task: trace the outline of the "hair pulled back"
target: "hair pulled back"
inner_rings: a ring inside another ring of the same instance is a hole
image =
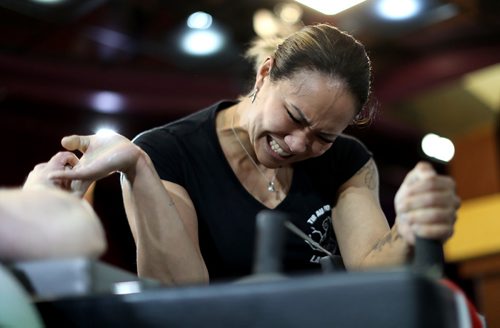
[[[372,116],[371,110],[367,113],[363,110],[369,99],[371,87],[371,63],[364,46],[352,36],[327,23],[307,26],[283,39],[278,38],[266,39],[258,39],[252,42],[251,46],[246,53],[246,57],[252,60],[256,69],[262,64],[267,57],[271,57],[275,60],[270,72],[270,81],[275,81],[292,78],[295,73],[305,70],[316,71],[343,82],[356,100],[358,107],[355,123],[366,123]]]

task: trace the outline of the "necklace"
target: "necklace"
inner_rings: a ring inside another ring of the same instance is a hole
[[[250,154],[247,150],[238,136],[234,128],[234,115],[233,113],[231,125],[231,129],[236,139],[244,151],[255,167],[265,180],[268,181],[268,185],[267,190],[270,192],[274,192],[278,191],[276,190],[275,181],[278,169],[275,170],[275,174],[270,181],[261,169],[254,160]]]

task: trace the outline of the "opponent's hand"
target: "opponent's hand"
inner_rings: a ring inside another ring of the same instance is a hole
[[[396,195],[395,199],[396,221],[399,233],[409,244],[414,245],[416,236],[428,239],[432,239],[444,241],[453,234],[454,224],[456,220],[456,212],[460,205],[460,199],[456,194],[454,181],[450,177],[438,175],[429,163],[419,162],[413,170],[408,173]]]
[[[28,190],[43,188],[52,188],[57,187],[69,191],[71,190],[71,180],[62,178],[52,179],[50,178],[50,174],[54,172],[68,170],[77,165],[79,160],[75,154],[66,151],[55,154],[48,162],[37,164],[29,174],[23,186],[23,189]]]
[[[64,148],[71,151],[79,151],[83,154],[79,160],[78,164],[73,166],[71,170],[63,170],[51,173],[49,178],[56,179],[68,179],[73,180],[71,187],[74,190],[81,190],[80,184],[90,185],[91,182],[96,181],[118,171],[128,173],[134,169],[141,150],[125,137],[115,133],[107,133],[84,136],[74,135],[62,138],[61,144]]]

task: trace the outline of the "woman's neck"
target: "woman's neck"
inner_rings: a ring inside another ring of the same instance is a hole
[[[256,158],[253,146],[249,141],[248,134],[242,122],[242,117],[244,117],[244,108],[240,102],[218,113],[216,119],[216,129],[219,142],[227,161],[240,182],[247,191],[255,198],[268,207],[273,208],[277,206],[286,196],[290,187],[292,178],[292,171],[291,167],[276,169],[271,169],[264,166],[259,163]]]

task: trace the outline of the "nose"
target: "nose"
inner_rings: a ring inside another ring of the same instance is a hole
[[[304,129],[300,129],[302,130],[296,130],[292,133],[284,137],[284,140],[287,145],[291,151],[291,152],[296,154],[305,152],[308,149],[309,145],[309,140],[308,131]]]

